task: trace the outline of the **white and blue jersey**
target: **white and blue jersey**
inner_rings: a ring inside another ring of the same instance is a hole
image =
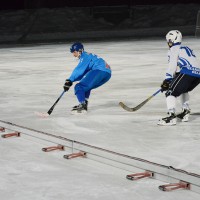
[[[181,46],[179,42],[178,44],[171,47],[168,52],[168,68],[167,70],[165,79],[169,80],[170,79],[174,78],[176,72],[180,72],[182,74],[186,74],[190,76],[194,76],[200,78],[200,66],[193,51],[188,47],[186,46]]]
[[[101,58],[94,54],[90,53],[84,52],[81,54],[79,63],[73,71],[69,79],[70,80],[73,82],[81,80],[84,76],[84,75],[90,71],[94,70],[98,70],[106,72],[110,74],[111,74],[111,70],[109,65]]]

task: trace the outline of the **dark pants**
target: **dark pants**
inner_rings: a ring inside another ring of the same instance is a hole
[[[177,73],[177,74],[174,78],[170,84],[170,86],[165,95],[166,95],[166,97],[171,95],[177,97],[184,93],[186,93],[192,91],[200,82],[200,78],[192,76],[190,76],[186,74]]]

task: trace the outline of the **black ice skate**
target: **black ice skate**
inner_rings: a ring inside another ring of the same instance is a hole
[[[81,104],[77,105],[79,106],[74,106],[71,112],[73,114],[82,114],[87,113],[87,103],[83,103]]]
[[[188,122],[190,113],[190,110],[188,109],[183,109],[181,113],[177,115],[177,119],[178,118],[183,122]]]
[[[159,125],[168,126],[176,125],[176,121],[177,121],[175,113],[169,113],[169,116],[164,118],[160,119],[157,124]]]
[[[75,106],[74,106],[71,111],[73,111],[77,110],[80,104]],[[86,108],[87,111],[88,101],[89,100],[85,100]]]

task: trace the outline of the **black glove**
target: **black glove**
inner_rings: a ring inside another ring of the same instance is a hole
[[[65,82],[63,87],[65,92],[69,90],[69,89],[73,84],[68,78]]]
[[[161,85],[161,92],[166,91],[168,90],[171,82],[171,80],[167,80],[165,79]]]

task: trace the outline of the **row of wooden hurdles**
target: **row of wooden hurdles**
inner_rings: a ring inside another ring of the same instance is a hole
[[[159,186],[158,188],[163,191],[170,191],[180,189],[184,189],[189,190],[190,188],[190,183],[184,182],[185,181],[181,181],[177,183],[172,183]],[[127,175],[126,178],[133,181],[148,177],[150,178],[154,176],[154,173],[149,171],[145,171],[145,172],[136,173]],[[79,157],[87,158],[87,153],[83,151],[81,151],[79,152],[73,153],[64,155],[63,158],[67,159],[71,159]],[[46,147],[42,148],[42,151],[47,152],[49,152],[57,150],[64,151],[65,149],[66,148],[62,145],[57,144],[59,145],[55,146]],[[14,132],[2,134],[1,136],[2,138],[19,137],[21,136],[21,133],[16,131],[14,131]],[[5,128],[4,127],[0,127],[0,132],[5,132]]]

